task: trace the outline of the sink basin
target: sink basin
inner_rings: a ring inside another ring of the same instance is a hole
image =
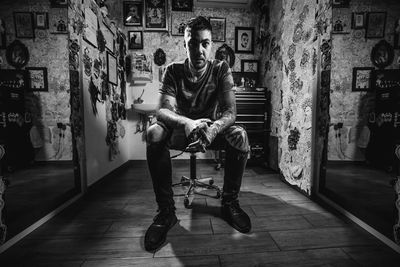
[[[135,103],[137,104],[132,104],[133,109],[137,112],[143,114],[148,114],[146,115],[153,114],[156,112],[156,111],[158,104],[154,103]]]

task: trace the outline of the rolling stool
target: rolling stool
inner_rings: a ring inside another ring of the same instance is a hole
[[[212,196],[195,191],[197,187],[203,188],[212,189],[216,190],[216,199],[219,199],[222,195],[222,191],[218,186],[214,185],[214,181],[212,177],[203,178],[199,179],[196,174],[196,158],[197,158],[196,154],[199,152],[205,152],[205,149],[201,142],[199,138],[198,140],[188,145],[183,151],[183,152],[175,156],[171,157],[172,158],[176,157],[180,155],[185,152],[190,152],[190,178],[183,176],[181,177],[181,181],[172,185],[173,187],[181,185],[182,186],[189,186],[189,187],[184,196],[184,204],[185,208],[191,208],[191,201],[188,200],[191,195],[197,194],[212,197]]]

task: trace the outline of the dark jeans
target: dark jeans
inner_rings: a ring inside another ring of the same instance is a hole
[[[182,150],[187,146],[188,142],[183,129],[169,130],[163,125],[156,123],[149,127],[147,134],[147,160],[152,180],[157,203],[160,209],[167,207],[174,207],[172,184],[172,169],[169,149],[177,149]],[[246,145],[247,151],[240,151],[234,147],[240,147],[241,142],[248,144],[247,132],[241,126],[230,126],[235,127],[235,131],[228,131],[224,134],[219,134],[208,149],[226,149],[224,181],[222,203],[229,201],[236,200],[240,189],[243,175],[247,161],[250,146]],[[232,134],[237,135],[232,138]],[[227,140],[235,140],[233,142]]]

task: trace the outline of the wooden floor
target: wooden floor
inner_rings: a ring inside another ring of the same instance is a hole
[[[220,200],[197,195],[192,209],[184,209],[182,197],[176,197],[177,214],[179,221],[169,233],[166,244],[155,253],[145,252],[143,245],[144,233],[154,217],[156,208],[149,175],[145,162],[134,162],[129,166],[109,177],[93,187],[84,199],[78,201],[11,248],[0,255],[0,266],[170,266],[399,266],[400,256],[358,227],[342,220],[280,181],[278,175],[261,167],[248,167],[245,174],[240,199],[241,204],[251,217],[253,226],[252,232],[248,234],[239,233],[226,224],[220,217]],[[215,171],[212,164],[201,163],[197,166],[202,178],[213,174],[217,185],[222,185],[222,171]],[[188,165],[186,161],[174,162],[174,176],[178,182],[180,176],[188,173]],[[176,188],[176,194],[183,192],[180,188]]]

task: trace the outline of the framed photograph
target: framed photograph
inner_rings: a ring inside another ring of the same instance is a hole
[[[48,85],[47,68],[43,67],[26,67],[26,68],[28,75],[28,89],[32,90],[33,91],[48,91]]]
[[[143,49],[143,31],[129,31],[128,34],[128,49],[134,50],[135,49]]]
[[[151,56],[143,54],[134,53],[132,56],[132,73],[131,71],[132,77],[131,75],[132,80],[137,81],[153,81],[153,61],[151,57]]]
[[[258,87],[258,73],[254,72],[232,72],[234,83],[234,88],[236,88],[236,90],[256,90],[254,89]]]
[[[50,0],[50,5],[52,8],[67,7],[68,5],[68,0]]]
[[[4,19],[1,19],[0,17],[0,49],[5,49],[6,47],[6,30],[5,23]]]
[[[171,12],[171,35],[174,36],[184,36],[184,31],[186,22],[192,17],[194,17],[194,13],[192,12]]]
[[[254,27],[235,27],[235,52],[238,53],[247,53],[252,54],[254,51]]]
[[[127,26],[143,26],[143,1],[137,0],[135,1],[124,1],[123,4],[123,15],[124,25]]]
[[[68,20],[67,13],[64,9],[51,9],[49,13],[49,25],[50,33],[55,34],[66,34],[68,33],[67,24]],[[85,29],[86,31],[86,26]]]
[[[172,4],[171,2],[172,7],[172,11],[189,11],[191,12],[193,8],[193,0],[172,0]]]
[[[35,28],[38,29],[47,29],[49,28],[48,17],[48,13],[46,12],[36,12],[35,15]]]
[[[363,12],[356,12],[352,13],[352,28],[355,29],[361,29],[365,27],[365,13]]]
[[[168,22],[167,24],[168,11],[167,4],[168,0],[159,0],[155,1],[145,0],[145,6],[144,10],[145,18],[145,27],[147,31],[168,31]]]
[[[394,43],[393,47],[396,49],[400,49],[400,18],[398,18],[395,23],[394,30]]]
[[[109,52],[107,52],[107,77],[110,84],[117,85],[118,83],[118,78],[117,72],[118,74],[117,65],[117,61],[116,57]]]
[[[219,42],[225,42],[226,32],[226,18],[224,18],[210,17],[209,20],[212,27],[212,41]]]
[[[368,12],[367,15],[366,34],[366,38],[383,38],[385,33],[386,16],[386,12]]]
[[[332,12],[332,33],[335,34],[350,34],[352,13],[351,13],[350,9],[346,9],[340,8],[338,9],[333,9]]]
[[[354,67],[353,70],[352,91],[367,91],[371,90],[371,81],[372,73],[374,69],[373,67]]]
[[[350,0],[333,0],[332,3],[332,7],[337,8],[348,8],[349,6]]]
[[[32,13],[28,12],[14,12],[14,21],[16,36],[18,38],[34,38],[33,16]]]
[[[259,61],[257,60],[241,60],[241,72],[249,72],[258,73],[259,69]]]

